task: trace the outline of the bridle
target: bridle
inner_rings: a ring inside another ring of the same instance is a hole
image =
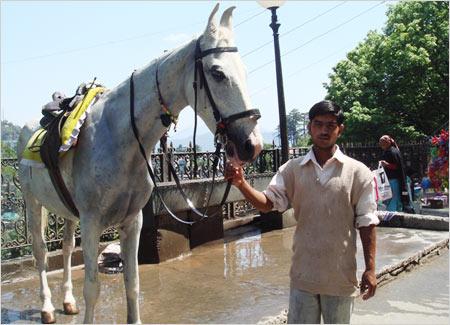
[[[218,109],[211,92],[203,67],[203,63],[202,59],[207,56],[213,54],[227,52],[236,52],[238,51],[237,47],[218,47],[209,49],[202,51],[200,47],[200,38],[196,41],[195,60],[194,80],[193,85],[195,98],[194,101],[194,106],[195,118],[197,118],[197,96],[198,88],[204,88],[213,111],[214,117],[216,121],[215,143],[219,141],[224,145],[226,142],[226,138],[224,139],[227,135],[227,131],[231,123],[239,119],[246,118],[260,118],[260,113],[258,109],[247,110],[233,114],[225,118],[222,115]]]
[[[173,218],[182,223],[191,225],[207,217],[207,211],[213,190],[218,162],[219,162],[222,146],[227,144],[228,138],[228,133],[229,125],[237,120],[244,118],[260,119],[261,115],[258,109],[247,110],[224,117],[222,115],[218,109],[211,92],[204,71],[202,59],[206,56],[213,54],[228,52],[238,52],[237,47],[220,47],[212,48],[202,51],[200,45],[201,37],[196,40],[194,78],[193,84],[194,92],[194,106],[195,118],[193,139],[194,163],[194,168],[197,172],[196,149],[196,143],[197,115],[198,89],[204,88],[213,112],[216,123],[216,129],[214,137],[214,141],[216,149],[214,155],[212,184],[204,213],[197,210],[182,188],[177,174],[172,164],[169,162],[169,169],[183,197],[189,206],[201,219],[197,221],[186,221],[179,218],[170,210],[164,201],[156,182],[156,177],[149,163],[143,146],[140,140],[139,132],[135,123],[134,110],[134,71],[130,79],[130,109],[131,123],[134,135],[139,145],[140,151],[146,162],[147,169],[154,184],[155,191],[167,211]],[[158,72],[158,64],[156,70],[156,83],[158,94],[158,98],[162,111],[160,118],[163,125],[168,128],[172,123],[176,124],[177,117],[172,114],[165,103],[162,96],[159,85]],[[231,187],[231,181],[228,182],[224,195],[221,201],[220,206],[224,205]]]

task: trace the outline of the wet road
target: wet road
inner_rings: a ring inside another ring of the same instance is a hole
[[[351,324],[449,324],[449,255],[448,250],[440,256],[436,257],[415,269],[411,272],[404,272],[393,281],[381,287],[373,298],[367,301],[357,300],[355,304],[355,309],[352,318]]]
[[[264,317],[278,314],[287,305],[289,288],[288,272],[290,263],[292,238],[294,227],[262,234],[256,230],[234,238],[228,238],[225,243],[215,243],[196,248],[190,255],[156,265],[140,265],[141,292],[140,297],[141,319],[143,323],[255,323]],[[431,245],[448,237],[448,232],[393,228],[378,228],[377,270],[400,261]],[[39,285],[38,278],[34,278],[16,283],[2,284],[2,323],[40,323],[40,312]],[[96,310],[95,323],[122,323],[126,321],[126,301],[121,274],[112,275],[100,274],[101,291]],[[62,274],[56,273],[49,276],[58,323],[81,323],[83,319],[84,305],[82,292],[83,270],[75,270],[73,274],[74,286],[74,293],[82,313],[73,317],[61,314],[62,300],[60,286]],[[362,250],[358,239],[358,274],[364,267]]]

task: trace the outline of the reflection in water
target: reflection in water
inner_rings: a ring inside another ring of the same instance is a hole
[[[231,276],[242,275],[244,271],[253,268],[259,267],[264,265],[268,258],[261,245],[261,233],[258,229],[247,234],[248,237],[243,238],[233,242],[225,243],[224,246],[224,277],[227,278]]]

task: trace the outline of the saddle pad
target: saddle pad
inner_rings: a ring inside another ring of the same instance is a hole
[[[41,159],[40,154],[40,146],[42,142],[43,138],[47,131],[41,128],[34,133],[29,140],[22,154],[22,158],[20,164],[28,166],[40,168],[44,168],[45,166]]]
[[[61,133],[61,140],[62,144],[59,150],[61,152],[67,151],[75,144],[79,134],[81,126],[82,126],[91,107],[97,100],[106,90],[104,87],[97,87],[89,90],[85,96],[70,113],[62,128]]]
[[[107,90],[103,87],[95,87],[97,88],[90,89],[84,98],[76,106],[71,112],[65,114],[69,114],[61,130],[61,138],[62,144],[59,150],[60,154],[60,157],[75,144],[80,131],[80,129],[85,120],[90,107],[95,103],[99,96]],[[41,128],[35,132],[29,140],[22,154],[22,158],[20,162],[23,165],[40,168],[44,168],[45,166],[40,157],[40,148],[43,138],[47,131]]]

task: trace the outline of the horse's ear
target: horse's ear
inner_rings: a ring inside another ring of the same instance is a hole
[[[223,27],[227,28],[231,30],[232,30],[232,14],[233,10],[237,7],[233,6],[224,11],[224,12],[222,15],[220,22],[220,26]]]
[[[215,20],[215,15],[217,12],[219,8],[219,3],[217,3],[210,15],[208,20],[208,24],[207,26],[204,34],[212,37],[216,36],[218,28]]]

